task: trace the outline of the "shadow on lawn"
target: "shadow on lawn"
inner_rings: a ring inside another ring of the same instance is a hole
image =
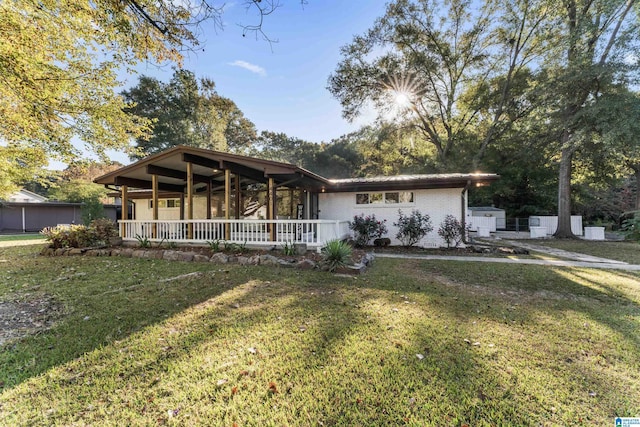
[[[637,378],[638,361],[633,355],[640,351],[640,338],[637,327],[637,319],[640,314],[640,277],[631,273],[593,269],[573,269],[532,266],[525,269],[490,264],[477,266],[471,271],[453,263],[431,262],[402,267],[411,271],[422,289],[431,289],[447,302],[441,306],[458,322],[486,319],[495,324],[512,324],[515,339],[513,348],[523,347],[524,353],[511,353],[509,364],[528,359],[526,352],[539,353],[546,362],[523,368],[533,373],[539,373],[541,382],[553,390],[552,383],[562,390],[545,393],[521,390],[517,393],[538,401],[544,406],[576,411],[576,406],[586,408],[583,413],[574,413],[571,417],[559,418],[561,412],[548,414],[550,420],[562,423],[605,423],[617,416],[634,416],[639,401],[632,391]],[[633,376],[619,375],[621,371]]]
[[[488,419],[492,410],[506,411],[515,424],[525,423],[515,408],[507,409],[496,400],[493,404],[485,403],[484,391],[468,384],[471,377],[474,384],[495,382],[481,368],[481,363],[453,336],[439,336],[439,343],[428,330],[429,320],[420,309],[409,305],[393,311],[404,300],[369,278],[337,278],[327,273],[303,272],[257,267],[231,267],[161,293],[157,285],[142,286],[119,294],[106,306],[100,304],[99,293],[83,297],[84,309],[71,315],[77,317],[91,311],[91,319],[63,324],[46,334],[16,344],[8,351],[17,355],[4,369],[22,374],[2,395],[6,409],[15,404],[34,416],[30,421],[52,423],[99,422],[115,412],[120,423],[135,422],[137,417],[168,421],[165,401],[187,400],[221,425],[237,421],[278,424],[322,422],[326,425],[390,425],[438,423],[456,424]],[[96,328],[104,317],[127,320],[112,328]],[[238,388],[238,399],[215,380],[222,377]],[[57,339],[70,344],[74,335],[81,344],[65,349],[54,346]],[[20,352],[32,352],[37,359],[31,366],[20,366],[18,361],[30,359]],[[69,409],[45,416],[41,409],[54,405]],[[411,310],[400,324],[396,316],[399,311]],[[77,408],[77,396],[91,396]],[[27,387],[18,384],[31,378]],[[415,356],[424,352],[424,361]]]
[[[567,309],[579,310],[621,334],[634,324],[624,316],[638,304],[617,294],[614,301],[624,302],[627,311],[606,316],[581,299],[609,301],[616,292],[583,285],[546,268],[534,269],[536,277],[512,275],[514,283],[492,282],[497,267],[474,266],[469,278],[457,273],[453,264],[382,260],[370,273],[356,279],[335,277],[330,274],[252,267],[175,264],[175,275],[201,268],[202,276],[179,283],[160,283],[154,278],[120,284],[128,290],[112,294],[106,307],[99,292],[87,292],[68,320],[49,332],[16,344],[0,353],[6,372],[16,372],[7,382],[1,398],[31,406],[34,413],[59,398],[62,406],[74,408],[76,395],[94,394],[74,413],[46,419],[48,423],[99,422],[115,411],[118,421],[135,423],[137,417],[167,421],[167,405],[186,400],[199,407],[199,414],[227,425],[236,421],[279,425],[322,421],[325,425],[482,424],[509,422],[515,425],[530,425],[527,403],[512,397],[518,392],[538,399],[535,392],[515,387],[509,374],[504,376],[489,367],[492,354],[479,352],[461,338],[469,336],[472,320],[484,319],[499,323],[506,321],[524,325],[536,323],[535,313],[543,311],[560,320]],[[571,361],[553,373],[565,378],[588,377],[586,382],[605,389],[600,376]],[[517,302],[537,305],[534,310],[508,311]],[[122,269],[134,265],[132,260],[116,263]],[[637,350],[637,336],[624,338]],[[451,283],[442,283],[433,274],[451,278]],[[19,384],[32,378],[34,383],[25,388]],[[33,377],[46,373],[40,383]]]

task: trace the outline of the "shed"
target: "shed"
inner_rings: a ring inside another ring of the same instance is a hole
[[[502,230],[506,230],[506,214],[505,210],[490,206],[483,207],[468,207],[472,217],[496,217],[496,229]]]

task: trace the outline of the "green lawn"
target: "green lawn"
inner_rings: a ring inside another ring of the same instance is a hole
[[[34,234],[18,234],[4,235],[0,235],[0,246],[14,246],[20,244],[31,244],[35,241],[40,241],[44,242],[44,236],[38,233]]]
[[[355,278],[336,277],[328,273],[271,268],[170,262],[144,259],[73,257],[45,258],[36,255],[39,245],[0,248],[0,302],[46,299],[55,302],[57,322],[52,329],[0,346],[0,425],[168,425],[271,426],[294,425],[529,426],[613,425],[614,416],[640,416],[640,275],[623,272],[533,266],[378,259],[366,275]]]

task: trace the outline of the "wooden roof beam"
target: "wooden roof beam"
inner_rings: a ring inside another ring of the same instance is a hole
[[[249,178],[255,181],[262,182],[266,182],[267,180],[264,173],[259,170],[248,167],[237,163],[226,161],[220,161],[220,169],[226,170],[230,170],[232,173],[237,174],[243,177]]]
[[[115,185],[126,185],[130,187],[142,189],[152,189],[152,182],[145,180],[130,178],[119,176],[115,178]],[[162,191],[179,192],[181,193],[184,192],[184,186],[180,185],[161,183],[158,184],[158,189]]]
[[[173,178],[185,180],[186,181],[187,177],[187,173],[182,171],[168,168],[162,167],[155,165],[147,165],[147,173],[150,174]],[[194,182],[202,183],[206,183],[210,182],[212,178],[204,175],[197,174],[193,174],[193,178]]]

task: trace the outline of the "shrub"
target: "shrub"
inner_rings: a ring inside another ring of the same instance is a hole
[[[386,220],[380,221],[376,219],[375,215],[370,215],[364,216],[364,214],[355,215],[353,221],[348,222],[350,230],[354,231],[356,245],[362,247],[367,246],[372,239],[376,238],[380,238],[387,233]]]
[[[429,214],[423,214],[417,210],[412,210],[411,215],[404,215],[400,209],[399,214],[398,222],[393,224],[394,226],[398,227],[398,232],[395,237],[402,242],[403,246],[410,247],[414,245],[430,232],[434,229],[433,228]]]
[[[347,242],[340,240],[333,240],[328,242],[322,250],[323,258],[322,263],[327,266],[329,271],[333,272],[337,269],[348,264],[351,260],[352,250],[351,246]]]
[[[632,217],[624,220],[621,225],[621,230],[624,235],[626,240],[640,241],[640,215],[637,213]]]
[[[111,238],[118,236],[118,231],[116,223],[111,220],[107,218],[100,218],[94,220],[90,222],[89,228],[94,232],[96,239],[103,242],[108,243]]]
[[[217,239],[215,240],[206,242],[210,249],[214,252],[219,252],[221,249],[221,245],[224,244],[224,240]]]
[[[438,231],[439,236],[443,238],[447,244],[447,248],[451,248],[451,246],[458,247],[462,241],[465,235],[465,229],[460,222],[455,216],[451,215],[447,215],[444,220],[441,224]]]
[[[228,252],[237,254],[241,254],[246,252],[250,249],[247,248],[247,243],[245,240],[245,242],[241,244],[232,242],[225,242],[225,251]]]
[[[77,248],[90,246],[98,241],[94,231],[88,227],[81,225],[73,225],[69,226],[60,226],[44,228],[41,232],[50,243],[53,248]]]

